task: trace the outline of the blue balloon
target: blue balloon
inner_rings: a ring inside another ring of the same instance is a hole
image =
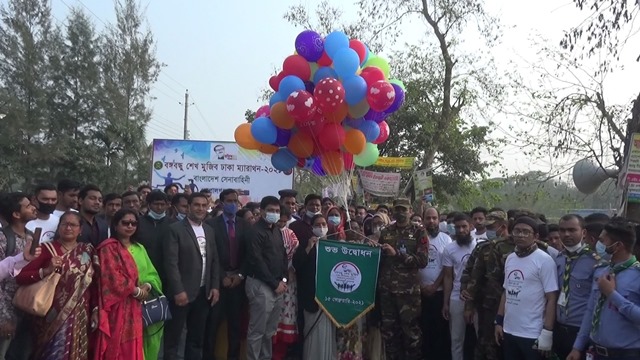
[[[345,99],[348,105],[355,105],[361,102],[366,96],[367,88],[367,84],[365,80],[360,76],[356,75],[343,80],[343,84],[346,94]]]
[[[261,117],[254,120],[251,124],[251,133],[254,138],[259,142],[266,144],[271,144],[277,141],[277,128],[269,118],[265,117]]]
[[[379,137],[380,133],[380,128],[378,124],[374,121],[366,120],[360,124],[359,130],[363,132],[368,143],[376,140]],[[253,126],[252,129],[253,131]]]
[[[333,60],[335,55],[338,50],[345,48],[349,48],[349,39],[346,34],[340,31],[335,31],[329,34],[328,34],[325,40],[324,48],[328,56]]]
[[[335,70],[341,78],[347,78],[353,76],[359,68],[360,64],[360,60],[358,55],[353,49],[349,48],[342,48],[337,51],[333,59],[333,62]]]
[[[364,44],[366,52],[363,60],[361,63],[362,66],[368,60],[370,56],[370,52],[369,47],[365,44]]]
[[[296,156],[292,154],[290,150],[286,148],[279,148],[271,157],[271,162],[274,168],[281,171],[286,171],[290,170],[297,165],[298,160]]]
[[[337,79],[338,75],[334,69],[330,67],[320,67],[315,73],[313,78],[313,82],[317,84],[317,83],[326,78],[333,78]]]
[[[292,75],[288,75],[282,79],[279,85],[279,93],[281,93],[285,101],[289,96],[293,91],[305,90],[305,85],[303,81],[299,77]]]
[[[269,102],[269,106],[271,107],[275,104],[279,102],[286,101],[286,99],[281,93],[277,92],[275,92],[271,97]]]

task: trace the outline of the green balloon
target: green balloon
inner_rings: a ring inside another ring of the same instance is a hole
[[[397,79],[392,79],[388,81],[390,82],[389,83],[398,85],[399,86],[406,92],[406,88],[404,84],[401,80]]]
[[[310,62],[309,65],[310,63],[311,74],[309,79],[306,80],[310,81],[313,81],[314,76],[319,67],[317,63],[315,62]]]
[[[379,156],[379,150],[377,145],[367,142],[365,148],[360,154],[354,155],[353,159],[355,164],[362,167],[372,166],[377,160]]]
[[[370,107],[365,97],[360,103],[350,106],[349,105],[348,111],[349,115],[354,119],[357,119],[362,117],[369,111]]]
[[[388,80],[390,73],[390,66],[388,62],[388,61],[383,58],[376,56],[372,56],[367,60],[363,66],[363,67],[372,66],[378,67],[383,73]]]

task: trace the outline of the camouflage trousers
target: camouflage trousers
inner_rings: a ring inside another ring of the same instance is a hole
[[[491,311],[486,309],[480,308],[478,312],[478,320],[479,324],[478,331],[478,338],[474,353],[474,360],[503,360],[503,353],[501,348],[496,345],[495,338],[495,327],[494,322],[497,311]]]
[[[422,337],[420,324],[421,304],[421,298],[420,294],[396,294],[388,292],[381,292],[378,294],[381,313],[381,331],[385,346],[386,360],[397,360],[401,359],[410,360],[417,360],[422,358],[421,349],[421,339]]]

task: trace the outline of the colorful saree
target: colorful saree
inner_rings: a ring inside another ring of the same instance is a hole
[[[112,237],[101,243],[98,247],[98,255],[100,266],[99,289],[99,321],[95,356],[95,360],[144,360],[143,349],[141,303],[131,295],[139,284],[136,264],[132,256],[120,242]]]
[[[139,282],[143,284],[148,282],[152,287],[152,294],[162,294],[162,284],[160,278],[147,253],[144,246],[136,243],[129,246],[129,251],[133,258],[137,267],[139,278]],[[144,329],[143,334],[143,338],[144,356],[146,360],[158,359],[158,356],[162,339],[164,322],[160,322],[152,325]]]
[[[33,333],[35,342],[33,359],[43,359],[85,360],[89,359],[89,348],[90,316],[92,307],[96,305],[97,289],[92,279],[95,270],[94,266],[95,250],[91,244],[79,243],[76,247],[64,255],[60,281],[57,285],[52,306],[45,317],[32,317]],[[43,247],[43,254],[25,267],[18,276],[18,281],[23,284],[35,283],[34,279],[39,279],[38,270],[47,266],[52,256],[47,247]],[[51,243],[59,255],[64,253],[58,240]]]

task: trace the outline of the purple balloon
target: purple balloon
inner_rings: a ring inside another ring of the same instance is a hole
[[[313,82],[309,81],[305,81],[305,90],[312,94],[314,93],[315,85]]]
[[[299,34],[296,38],[295,43],[296,52],[310,62],[315,62],[321,58],[324,50],[324,43],[323,39],[321,35],[311,30],[305,30]]]
[[[392,84],[393,87],[395,91],[395,99],[391,106],[387,109],[384,112],[388,114],[392,113],[398,110],[403,104],[405,100],[405,93],[403,89],[398,85],[396,84]]]
[[[324,176],[327,174],[326,173],[322,167],[322,165],[320,159],[317,157],[316,156],[312,167],[312,172],[316,175],[320,176]]]
[[[276,141],[272,144],[279,147],[282,147],[287,146],[292,135],[292,134],[291,130],[285,129],[277,128],[277,136]]]
[[[376,122],[380,122],[384,120],[387,116],[386,112],[379,112],[372,109],[370,109],[364,116],[365,121],[366,120],[371,120]]]
[[[363,118],[359,118],[357,119],[345,119],[343,123],[347,126],[357,129],[361,126],[362,122],[365,121]]]

